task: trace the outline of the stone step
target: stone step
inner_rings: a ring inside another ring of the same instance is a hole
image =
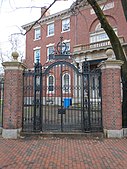
[[[104,136],[103,132],[92,132],[86,133],[74,132],[76,133],[68,132],[35,132],[37,133],[33,132],[21,132],[21,137],[27,137],[36,138],[40,137],[45,138],[63,138],[78,139],[103,139],[104,137]]]

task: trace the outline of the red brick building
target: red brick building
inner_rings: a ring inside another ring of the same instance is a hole
[[[81,5],[74,9],[72,3],[72,6],[66,10],[51,15],[48,11],[39,22],[39,24],[37,24],[29,31],[28,31],[34,22],[24,25],[23,28],[28,32],[26,35],[26,59],[25,61],[28,67],[29,68],[33,68],[33,64],[38,56],[43,66],[50,61],[49,55],[55,50],[57,45],[60,40],[60,37],[63,37],[64,42],[67,44],[67,50],[72,53],[73,53],[76,60],[76,62],[82,62],[86,56],[90,60],[104,58],[106,58],[105,51],[108,48],[110,48],[110,43],[106,34],[102,28],[92,8],[88,5],[81,4]],[[104,1],[98,1],[105,14],[108,20],[114,29],[120,40],[126,52],[127,32],[127,23],[123,11],[122,7],[121,0],[111,0],[107,1],[103,0]],[[43,8],[41,12],[42,12],[46,9]]]

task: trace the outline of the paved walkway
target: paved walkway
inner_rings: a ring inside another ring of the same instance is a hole
[[[100,139],[102,140],[96,139],[78,139],[62,138],[64,139],[56,138],[45,138],[41,137],[35,138],[31,138],[29,137],[16,140],[4,139],[0,137],[0,169],[127,169],[127,139]]]

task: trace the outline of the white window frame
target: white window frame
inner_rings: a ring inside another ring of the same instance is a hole
[[[104,30],[105,29],[101,28],[101,24],[100,23],[96,26],[95,31],[96,32],[90,33],[90,43],[95,43],[104,41],[109,40],[109,38],[107,34]],[[114,30],[117,36],[117,28],[114,28]]]
[[[54,36],[54,23],[49,23],[47,26],[47,36]],[[51,30],[51,34],[50,32]],[[53,27],[52,28],[52,26],[53,26]]]
[[[40,49],[42,48],[39,47],[37,47],[33,49],[34,51],[34,64],[35,62],[36,64],[38,57],[40,62],[40,57],[41,53]],[[38,56],[37,57],[37,55],[38,55]]]
[[[70,88],[71,84],[71,81],[70,74],[66,72],[66,73],[63,74],[62,79],[63,85],[62,84],[63,93],[70,93],[71,92]],[[65,84],[66,83],[64,78],[66,74],[67,76],[68,74],[69,80],[69,84]],[[68,85],[69,88],[66,92],[66,89],[64,89],[64,86],[67,85]]]
[[[47,48],[47,61],[51,60],[49,58],[50,53],[51,54],[49,51],[50,47],[51,49],[52,47],[54,52],[54,44],[50,44],[46,46]]]
[[[64,18],[62,21],[62,32],[65,32],[70,31],[70,18]]]
[[[63,43],[65,43],[67,48],[66,50],[67,54],[70,54],[70,40],[64,40]],[[62,48],[62,52],[63,51],[66,49]]]
[[[104,32],[106,31],[100,31],[102,32],[97,32],[90,34],[90,43],[94,43],[104,41],[109,39],[108,35]]]
[[[41,28],[39,27],[35,28],[34,29],[34,40],[38,40],[41,39]]]
[[[68,42],[64,42],[66,45],[67,49],[66,50],[67,54],[70,54],[70,41]]]
[[[54,89],[55,85],[55,79],[54,75],[50,74],[47,78],[47,93],[54,93],[55,91],[55,87]],[[49,78],[52,77],[53,77],[53,83],[52,87],[53,85],[53,90],[51,91],[49,91],[49,86],[50,88],[49,82]]]

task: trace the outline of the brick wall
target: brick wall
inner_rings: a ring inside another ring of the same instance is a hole
[[[122,123],[121,105],[121,94],[120,77],[120,70],[112,69],[107,69],[102,71],[103,76],[102,77],[103,81],[102,92],[103,106],[102,104],[103,110],[103,117],[104,125],[103,123],[104,128],[109,129],[121,129]]]
[[[104,129],[111,130],[118,130],[122,129],[122,111],[121,94],[121,72],[120,67],[122,63],[121,61],[115,61],[117,60],[111,61],[107,60],[105,63],[101,63],[102,67],[102,109],[103,125]]]
[[[10,129],[14,129],[21,128],[22,120],[22,85],[23,87],[22,80],[23,80],[22,75],[22,71],[20,70],[6,70],[5,72],[5,76],[4,93],[4,112],[3,117],[4,119],[3,124],[3,128]]]
[[[23,100],[23,70],[27,67],[22,63],[17,61],[18,55],[17,51],[12,53],[13,60],[10,62],[3,62],[2,65],[3,65],[5,74],[4,79],[4,98],[3,117],[3,129],[2,136],[8,138],[17,138],[18,129],[20,130],[22,127],[22,120],[23,106],[22,108]]]

